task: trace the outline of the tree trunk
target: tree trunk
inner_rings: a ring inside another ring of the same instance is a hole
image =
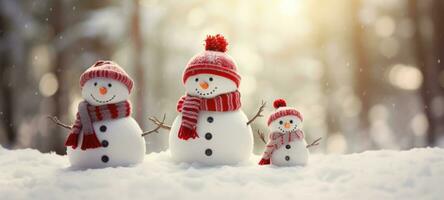
[[[426,56],[427,52],[421,36],[421,31],[420,16],[418,8],[418,0],[409,0],[409,12],[413,22],[414,22],[415,33],[413,37],[414,48],[416,57],[416,62],[424,77],[423,85],[422,83],[420,90],[424,106],[424,111],[427,117],[429,126],[427,134],[427,143],[430,145],[434,145],[436,141],[435,135],[436,131],[436,126],[433,114],[433,110],[431,108],[431,104],[433,97],[437,93],[433,86],[433,67],[429,66],[427,60]]]
[[[6,141],[3,145],[8,148],[12,148],[16,145],[17,137],[16,120],[15,122],[16,115],[15,104],[16,106],[15,91],[20,88],[14,86],[14,74],[23,72],[20,68],[24,67],[25,59],[24,44],[17,32],[14,22],[17,22],[12,18],[17,17],[11,13],[6,12],[2,9],[12,8],[21,12],[19,3],[13,1],[11,2],[0,2],[0,6],[4,6],[0,10],[0,104],[1,102],[0,111],[0,120],[4,128]]]
[[[59,88],[53,97],[55,103],[54,112],[54,116],[58,116],[62,118],[65,116],[68,111],[68,105],[69,103],[67,98],[69,89],[66,85],[66,82],[62,80],[64,80],[64,75],[66,55],[65,50],[61,49],[56,51],[56,54],[52,70],[58,80]],[[54,36],[53,40],[54,44],[60,39],[60,35],[65,29],[66,20],[64,17],[64,1],[55,0],[53,3],[53,10],[52,15],[50,19],[54,21],[51,22],[54,30]],[[62,131],[66,131],[59,127],[55,127],[51,132],[50,139],[51,142],[49,151],[54,151],[58,154],[65,154],[65,149],[63,145]]]
[[[0,49],[0,57],[3,59],[0,59],[0,96],[1,98],[0,102],[2,103],[0,116],[0,120],[3,124],[3,128],[5,129],[6,139],[7,140],[5,144],[6,148],[11,148],[15,145],[17,138],[16,130],[13,125],[14,123],[14,96],[12,88],[10,83],[12,74],[11,70],[12,66],[12,59],[13,57],[7,49],[6,47],[8,42],[6,37],[3,37],[7,33],[1,33],[3,41],[0,41],[0,45],[4,47]],[[4,18],[0,16],[0,30],[4,31],[8,29]]]
[[[436,129],[434,138],[429,138],[430,142],[440,137],[444,137],[444,103],[444,41],[444,22],[443,24],[444,16],[444,1],[440,0],[434,0],[432,3],[432,16],[434,27],[434,52],[432,62],[433,67],[437,73],[434,73],[435,79],[433,79],[437,81],[434,85],[440,93],[435,96],[436,100],[432,100],[436,106],[441,107],[436,109],[437,113],[435,113],[435,121]]]
[[[142,62],[143,40],[141,35],[140,22],[140,4],[139,0],[133,0],[133,14],[131,20],[131,37],[133,44],[133,58],[135,73],[136,92],[135,95],[136,115],[136,119],[141,126],[145,125],[144,118],[145,107],[144,105],[148,102],[145,102],[145,71]]]
[[[355,93],[359,98],[361,102],[361,111],[359,115],[359,127],[362,141],[368,141],[364,145],[371,147],[372,144],[369,130],[370,124],[368,116],[369,110],[371,106],[371,90],[370,86],[372,85],[371,74],[371,67],[367,55],[365,43],[364,28],[360,21],[359,12],[361,9],[361,0],[353,0],[351,4],[352,16],[352,42],[353,46],[352,47],[355,54],[355,60],[356,66],[354,67],[355,71]]]

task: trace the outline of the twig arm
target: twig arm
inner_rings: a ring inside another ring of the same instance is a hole
[[[310,144],[309,144],[305,147],[308,148],[319,145],[319,141],[323,138],[321,137],[315,140]]]
[[[171,126],[165,124],[164,121],[166,117],[166,116],[164,113],[163,120],[161,121],[155,117],[150,117],[149,120],[153,122],[155,124],[161,128],[169,130],[171,129]]]
[[[263,143],[265,144],[268,142],[266,142],[264,134],[261,132],[259,131],[261,130],[257,130],[257,134]]]
[[[72,126],[65,124],[59,120],[56,116],[47,116],[48,120],[49,119],[57,125],[63,128],[70,130],[72,129]]]
[[[158,129],[161,127],[157,127],[153,129],[152,130],[143,132],[141,136],[143,137],[150,134],[156,132],[154,133],[158,133]]]
[[[264,101],[262,101],[261,105],[258,110],[254,117],[247,122],[247,125],[249,125],[255,120],[259,117],[263,117],[262,113],[266,105],[266,102]]]
[[[143,136],[145,136],[155,132],[158,133],[159,129],[161,128],[169,130],[171,129],[171,126],[165,124],[166,115],[164,113],[163,118],[161,121],[155,117],[150,117],[149,120],[153,122],[153,123],[157,125],[157,127],[149,131],[144,132],[142,135]]]

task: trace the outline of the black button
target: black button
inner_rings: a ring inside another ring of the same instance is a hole
[[[290,149],[291,147],[288,143],[286,146],[286,149]]]
[[[107,163],[109,161],[109,157],[105,155],[104,154],[101,158],[102,162]]]
[[[212,150],[210,149],[206,149],[205,151],[205,155],[210,156],[212,155]]]
[[[101,132],[105,132],[107,129],[108,128],[104,125],[102,125],[101,127],[100,125],[100,130]]]
[[[212,123],[214,121],[213,116],[212,118],[211,116],[207,118],[208,123]]]
[[[109,143],[107,140],[103,140],[101,144],[102,144],[102,147],[106,147],[110,144]]]
[[[212,138],[212,134],[211,133],[207,133],[206,132],[205,137],[207,140],[211,140]]]
[[[289,156],[285,156],[285,160],[288,161],[290,160],[290,157]]]

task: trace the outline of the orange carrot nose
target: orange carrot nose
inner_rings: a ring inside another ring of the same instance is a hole
[[[99,93],[102,95],[106,95],[107,93],[107,88],[103,87],[100,87],[99,89]]]
[[[207,82],[200,82],[199,84],[201,88],[205,90],[208,89],[209,85]]]
[[[291,124],[288,122],[287,121],[284,125],[284,126],[286,129],[290,128]]]

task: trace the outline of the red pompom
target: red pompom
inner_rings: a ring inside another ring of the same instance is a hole
[[[228,43],[222,35],[218,34],[214,36],[210,35],[208,35],[205,41],[205,50],[213,51],[226,52]]]
[[[283,99],[276,99],[273,104],[274,108],[277,109],[281,107],[283,107],[287,106],[286,101]]]

